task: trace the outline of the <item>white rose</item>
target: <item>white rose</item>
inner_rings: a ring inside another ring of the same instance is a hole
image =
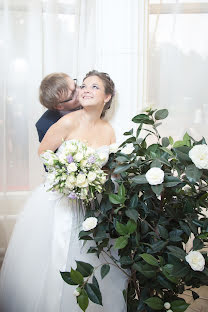
[[[104,184],[105,183],[107,178],[106,177],[104,174],[103,176],[101,176],[100,180],[101,184]]]
[[[76,160],[74,161],[80,162],[83,158],[83,153],[79,152],[77,153],[72,157]]]
[[[167,310],[170,309],[171,305],[169,302],[165,302],[164,304],[164,308]]]
[[[116,143],[112,144],[109,146],[109,152],[112,153],[116,153],[118,150],[118,146],[120,146]]]
[[[123,148],[122,147],[121,153],[129,155],[130,154],[133,152],[134,148],[132,144],[130,144],[128,145]]]
[[[84,160],[81,160],[80,164],[81,168],[85,168],[87,164],[87,160],[83,159]]]
[[[87,187],[88,185],[88,184],[85,174],[78,174],[76,180],[76,185],[79,187]]]
[[[67,166],[67,170],[70,174],[70,172],[74,172],[77,171],[77,165],[73,162],[71,163]]]
[[[97,218],[93,217],[88,217],[82,224],[82,226],[84,231],[88,231],[95,228],[96,227],[98,222]]]
[[[85,151],[86,156],[88,156],[95,153],[95,150],[92,148],[91,147],[87,147],[86,153]]]
[[[78,288],[74,290],[73,295],[77,297],[80,295],[80,288]]]
[[[70,143],[67,147],[67,148],[70,154],[71,153],[72,153],[76,152],[77,148],[77,147],[74,143]]]
[[[94,172],[89,172],[87,178],[89,182],[91,182],[95,180],[96,178],[96,173]]]
[[[54,160],[57,160],[58,159],[56,155],[51,150],[47,150],[47,151],[40,155],[41,159],[43,160],[44,164],[51,166],[54,164]]]
[[[149,184],[153,185],[157,185],[162,183],[164,179],[164,171],[159,168],[156,167],[152,167],[154,168],[149,169],[145,175],[146,178]]]
[[[204,269],[205,264],[205,260],[203,256],[200,252],[196,251],[190,251],[188,255],[185,258],[186,260],[194,271],[203,271]]]
[[[64,164],[67,163],[66,155],[64,152],[60,154],[59,155],[58,157],[60,162]]]
[[[189,156],[197,168],[202,169],[208,169],[208,145],[204,144],[200,144],[202,145],[195,145],[189,152]]]
[[[67,177],[66,181],[65,185],[66,183],[66,187],[70,188],[68,189],[73,189],[74,186],[76,182],[76,178],[73,176],[71,175]]]
[[[107,155],[106,153],[101,152],[99,153],[98,151],[98,155],[99,157],[101,162],[105,162],[106,161],[108,156]]]
[[[168,310],[166,311],[168,312],[172,312],[174,311],[170,309]]]

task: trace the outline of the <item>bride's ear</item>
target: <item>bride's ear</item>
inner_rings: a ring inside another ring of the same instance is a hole
[[[111,94],[110,94],[106,96],[104,103],[105,104],[110,101],[110,100],[112,96]]]

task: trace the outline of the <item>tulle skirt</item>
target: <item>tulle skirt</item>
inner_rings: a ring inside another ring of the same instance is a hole
[[[82,242],[78,240],[78,235],[83,221],[84,213],[77,201],[70,201],[67,197],[55,198],[45,191],[43,184],[33,192],[21,214],[18,219],[11,238],[3,264],[0,276],[0,312],[80,312],[81,310],[76,303],[76,299],[73,293],[76,287],[67,284],[61,279],[60,271],[70,271],[71,267],[76,268],[75,260],[91,263],[94,267],[106,262],[101,256],[98,260],[96,254],[86,254],[87,246],[83,246]],[[103,300],[103,306],[98,305],[90,302],[87,312],[126,312],[127,310],[124,298],[122,292],[127,286],[127,276],[115,266],[111,265],[110,273],[101,281],[99,269],[95,275],[99,282]]]

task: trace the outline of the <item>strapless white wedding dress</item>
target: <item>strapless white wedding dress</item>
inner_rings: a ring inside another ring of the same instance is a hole
[[[76,299],[73,293],[76,287],[67,284],[61,279],[60,271],[70,271],[71,267],[76,268],[75,260],[91,263],[94,267],[106,262],[101,256],[99,260],[95,254],[86,254],[87,249],[78,238],[78,234],[80,230],[84,217],[84,212],[82,208],[78,206],[78,202],[69,200],[67,197],[52,197],[50,192],[46,192],[44,185],[40,185],[31,195],[18,219],[9,244],[3,264],[0,276],[0,312],[80,312],[81,310],[77,304]],[[127,310],[125,301],[122,292],[127,287],[127,276],[115,266],[112,265],[109,273],[102,281],[100,277],[100,269],[98,269],[95,275],[99,282],[103,300],[103,306],[95,304],[90,301],[87,312],[126,312]],[[100,151],[109,155],[109,146],[104,146],[99,148]]]

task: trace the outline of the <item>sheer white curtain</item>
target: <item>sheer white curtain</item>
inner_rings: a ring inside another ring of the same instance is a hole
[[[90,69],[95,69],[109,73],[115,82],[117,93],[112,111],[107,116],[115,128],[118,139],[120,140],[123,132],[131,127],[131,118],[141,109],[144,95],[144,78],[146,55],[145,50],[147,18],[147,0],[141,0],[39,0],[0,0],[0,66],[2,73],[0,77],[0,142],[1,146],[0,153],[0,256],[2,260],[16,218],[30,190],[41,182],[41,165],[37,156],[38,140],[34,124],[44,111],[38,100],[38,87],[43,77],[49,73],[62,71],[67,73],[73,78],[79,78],[79,83]]]
[[[208,0],[198,1],[190,0],[150,0],[149,29],[149,41],[148,80],[147,97],[146,106],[150,105],[154,107],[168,108],[170,113],[161,130],[167,135],[171,135],[176,139],[181,138],[186,131],[196,139],[200,139],[202,135],[208,139],[208,90],[207,86],[208,74],[208,39],[207,35],[208,19]]]
[[[76,77],[77,69],[75,54],[77,48],[78,16],[78,1],[67,1],[67,9],[63,1],[17,0],[0,0],[0,65],[1,71],[0,82],[0,173],[0,260],[2,259],[16,218],[30,190],[41,182],[41,165],[37,156],[38,140],[35,128],[35,123],[42,113],[43,109],[38,100],[38,87],[43,76],[53,71],[64,71]]]

